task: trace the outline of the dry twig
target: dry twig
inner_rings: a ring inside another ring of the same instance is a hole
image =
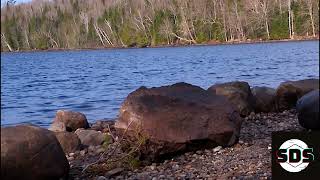
[[[127,132],[130,126],[133,121],[134,120],[131,120],[128,125],[127,127],[123,133],[122,137],[121,137],[120,141],[117,142],[116,146],[110,154],[108,154],[108,156],[112,156],[115,152],[116,150],[119,146],[123,139],[124,139],[125,135]],[[96,164],[102,161],[103,160],[105,159],[103,158],[107,151],[106,151],[102,154],[101,155],[98,160],[85,166],[83,170],[81,171],[83,172],[88,168],[91,166]]]

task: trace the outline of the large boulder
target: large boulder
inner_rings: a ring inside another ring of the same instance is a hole
[[[257,112],[271,112],[275,111],[275,106],[276,90],[272,88],[268,87],[253,87],[251,90],[254,100],[254,111]]]
[[[69,131],[69,132],[77,130],[79,128],[89,128],[89,124],[85,115],[79,112],[68,111],[62,110],[58,110],[60,111],[57,111],[56,115],[49,130],[56,131],[54,132],[65,131]]]
[[[75,132],[75,133],[78,137],[80,140],[82,145],[89,146],[97,146],[103,144],[104,140],[105,140],[107,135],[99,131],[88,129],[89,130],[83,129],[77,129]]]
[[[254,104],[253,98],[249,84],[247,82],[239,81],[233,81],[235,82],[231,82],[220,84],[216,84],[207,89],[209,90],[208,91],[214,94],[219,95],[225,96],[231,103],[235,105],[240,113],[240,115],[244,117],[245,116],[249,115],[253,110],[253,102]]]
[[[280,84],[276,91],[276,96],[277,110],[280,111],[287,110],[295,107],[297,100],[304,95],[313,90],[319,89],[319,79],[305,79],[307,80],[289,81]]]
[[[307,129],[309,129],[320,130],[319,108],[319,90],[314,90],[301,97],[297,102],[296,109],[297,107],[298,118],[299,124],[303,127]]]
[[[1,179],[6,180],[18,179],[35,180],[44,180],[42,179],[55,180],[61,178],[68,178],[69,164],[61,147],[53,132],[39,127],[28,125],[20,125],[13,127],[7,127],[1,128]]]
[[[142,134],[148,144],[146,150],[149,152],[141,152],[146,157],[152,159],[157,159],[170,154],[188,150],[192,150],[209,146],[213,147],[218,145],[229,146],[237,142],[242,121],[234,106],[224,97],[211,94],[205,90],[199,87],[184,83],[178,83],[173,85],[147,89],[149,88],[142,87],[129,94],[121,107],[119,117],[115,124],[116,130],[125,131],[129,134]]]
[[[61,146],[64,152],[67,153],[74,152],[80,149],[81,148],[81,144],[80,140],[76,134],[71,132],[55,132],[55,135]]]

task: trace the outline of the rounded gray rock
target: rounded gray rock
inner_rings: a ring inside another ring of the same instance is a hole
[[[308,93],[302,97],[297,101],[296,110],[297,108],[299,124],[303,127],[307,129],[311,129],[318,130],[320,129],[319,108],[319,90],[315,90]]]
[[[78,137],[83,145],[88,146],[94,146],[101,145],[104,141],[105,140],[107,135],[104,134],[99,131],[82,129],[77,129],[75,132],[75,133]]]

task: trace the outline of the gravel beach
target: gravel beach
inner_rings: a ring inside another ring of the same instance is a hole
[[[278,113],[261,113],[257,114],[251,113],[248,117],[244,118],[241,130],[239,142],[235,145],[231,147],[223,148],[218,146],[212,149],[199,150],[195,152],[189,152],[179,155],[160,163],[152,163],[151,165],[141,166],[135,169],[123,167],[119,164],[114,165],[113,169],[108,171],[96,171],[90,170],[82,171],[84,167],[89,164],[97,161],[101,156],[104,152],[103,148],[99,146],[95,147],[90,147],[84,150],[69,154],[68,158],[71,166],[70,179],[97,179],[101,180],[106,179],[150,179],[154,180],[159,179],[271,179],[271,133],[275,131],[302,131],[304,130],[298,123],[297,115],[295,110],[291,110]],[[113,155],[121,157],[122,153],[114,142],[106,149],[110,151],[114,150]],[[108,165],[102,160],[93,166],[101,168]],[[107,156],[102,159],[107,159]]]

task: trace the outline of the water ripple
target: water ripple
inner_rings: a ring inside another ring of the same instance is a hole
[[[307,41],[305,42],[297,42],[254,44],[211,46],[203,46],[168,48],[132,49],[99,50],[83,51],[40,52],[30,53],[1,53],[1,125],[10,125],[22,123],[33,123],[47,128],[58,109],[66,109],[78,111],[85,113],[90,122],[105,118],[116,118],[120,105],[128,94],[141,86],[153,87],[171,84],[177,82],[183,81],[206,88],[216,83],[237,80],[247,81],[252,86],[267,86],[276,87],[284,80],[295,80],[307,78],[314,78],[319,76],[319,50],[318,41]]]

